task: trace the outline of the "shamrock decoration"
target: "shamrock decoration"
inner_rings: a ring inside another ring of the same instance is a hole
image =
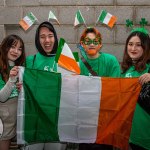
[[[128,19],[126,21],[126,26],[132,28],[133,26],[133,21],[132,21]]]
[[[139,22],[142,27],[143,27],[148,24],[148,20],[147,22],[145,18],[141,18],[141,21]]]
[[[132,21],[128,19],[126,21],[126,26],[131,29],[131,33],[136,32],[141,32],[145,34],[146,35],[148,35],[149,34],[147,29],[144,28],[144,26],[148,24],[148,22],[145,18],[141,18],[141,21],[139,22],[141,27],[133,28],[134,26],[133,25],[133,21]]]

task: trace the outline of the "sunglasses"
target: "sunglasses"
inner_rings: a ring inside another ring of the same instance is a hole
[[[100,38],[96,38],[92,40],[93,39],[87,38],[86,37],[83,41],[83,42],[85,45],[89,45],[93,43],[93,45],[97,45],[100,44],[101,41]]]

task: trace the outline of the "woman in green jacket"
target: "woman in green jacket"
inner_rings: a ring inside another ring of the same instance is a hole
[[[148,34],[147,30],[146,30],[142,28],[137,28],[136,30],[132,31],[128,38],[127,37],[125,48],[123,59],[123,61],[121,65],[122,69],[122,77],[139,77],[139,81],[142,85],[147,82],[150,81],[150,73],[148,73],[148,71],[150,67],[150,38]],[[133,150],[150,150],[150,116],[137,102],[136,106],[133,119],[132,126],[129,142],[132,149]]]

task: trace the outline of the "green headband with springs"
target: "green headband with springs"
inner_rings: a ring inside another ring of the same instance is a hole
[[[149,35],[149,33],[147,29],[146,30],[144,26],[148,24],[148,20],[147,22],[145,18],[141,18],[141,21],[139,22],[141,27],[133,28],[133,21],[132,21],[128,19],[126,21],[126,26],[131,29],[131,33],[134,32],[138,32],[136,31],[140,32],[145,33],[143,34]]]

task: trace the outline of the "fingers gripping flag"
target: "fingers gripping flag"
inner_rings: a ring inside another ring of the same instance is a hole
[[[102,10],[98,18],[97,22],[99,22],[103,23],[107,25],[111,28],[112,28],[117,20],[117,17],[112,15],[105,10]]]
[[[21,26],[25,31],[29,29],[35,22],[36,20],[37,22],[37,18],[32,14],[34,13],[31,12],[27,14],[19,23]]]

